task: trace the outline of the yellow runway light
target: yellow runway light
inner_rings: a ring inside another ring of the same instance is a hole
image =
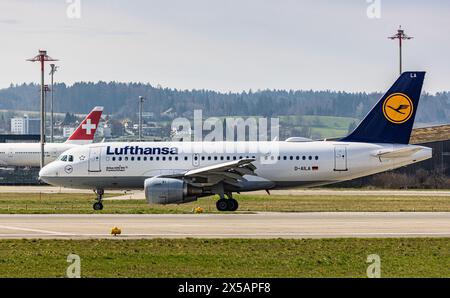
[[[114,226],[111,230],[111,234],[114,236],[120,235],[121,233],[121,229],[115,226],[115,228]]]

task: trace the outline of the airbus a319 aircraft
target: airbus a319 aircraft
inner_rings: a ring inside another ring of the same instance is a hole
[[[71,148],[82,145],[92,143],[94,138],[95,133],[103,111],[103,107],[95,107],[84,119],[64,143],[48,143],[44,145],[45,164],[48,164],[56,159],[65,151]],[[38,167],[40,166],[40,160],[41,152],[40,143],[5,143],[0,145],[0,166],[15,166]]]
[[[94,209],[99,210],[103,209],[102,198],[105,189],[144,189],[147,202],[157,204],[178,204],[194,201],[200,197],[216,194],[220,197],[216,204],[218,211],[236,211],[239,203],[232,197],[232,192],[238,192],[324,185],[369,175],[401,167],[431,158],[433,152],[430,148],[408,144],[421,93],[425,72],[404,72],[382,98],[377,103],[352,133],[338,141],[315,141],[301,142],[295,138],[279,142],[163,142],[107,143],[87,145],[73,148],[63,153],[60,159],[44,167],[40,172],[40,178],[50,184],[74,188],[84,188],[93,189],[98,194]],[[278,149],[270,154],[264,153],[260,148],[274,147]]]

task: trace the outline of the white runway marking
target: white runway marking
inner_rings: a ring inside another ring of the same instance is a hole
[[[7,229],[12,230],[25,231],[39,233],[55,235],[63,235],[67,233],[64,233],[52,231],[37,229],[25,228],[9,226],[0,225],[0,229]],[[12,235],[10,234],[3,234],[6,235]],[[33,235],[35,234],[31,234],[29,235]],[[71,234],[66,234],[69,235]],[[0,235],[2,235],[1,233]]]

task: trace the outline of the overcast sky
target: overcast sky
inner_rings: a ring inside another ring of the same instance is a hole
[[[39,67],[24,60],[36,55],[39,48],[48,50],[49,55],[60,59],[61,70],[56,75],[56,80],[71,84],[77,81],[137,81],[181,89],[212,89],[222,91],[238,91],[252,89],[301,89],[361,91],[381,91],[386,89],[398,75],[398,50],[396,42],[386,39],[401,25],[414,39],[406,42],[404,53],[404,70],[424,70],[428,72],[424,89],[430,92],[450,90],[450,1],[390,0],[307,1],[293,0],[81,0],[80,18],[69,18],[67,12],[70,3],[78,0],[0,0],[0,28],[2,60],[0,74],[0,87],[7,87],[10,83],[39,82]],[[380,18],[369,18],[367,14],[368,1],[380,1]],[[70,10],[70,17],[76,16],[76,11]]]

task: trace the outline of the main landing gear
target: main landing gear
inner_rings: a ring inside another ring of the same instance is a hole
[[[93,209],[97,211],[103,210],[103,208],[102,199],[104,194],[104,190],[102,189],[97,189],[93,191],[95,192],[97,196],[96,201],[93,205]]]
[[[225,199],[224,196],[221,196],[221,197],[216,203],[217,210],[222,212],[227,211],[235,211],[237,210],[239,206],[238,201],[233,198],[232,197],[231,193],[227,194],[228,199]]]

